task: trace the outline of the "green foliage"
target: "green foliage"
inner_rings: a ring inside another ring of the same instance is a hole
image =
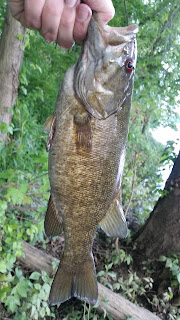
[[[0,36],[1,38],[2,29],[4,21],[5,14],[6,10],[6,5],[7,7],[6,1],[2,0],[0,0]]]
[[[109,249],[106,253],[106,263],[104,269],[98,272],[98,280],[113,291],[119,293],[135,303],[139,303],[142,301],[147,301],[155,313],[158,309],[160,314],[168,320],[175,320],[179,314],[179,309],[171,304],[175,294],[179,293],[180,277],[180,272],[179,255],[174,255],[171,257],[162,256],[158,261],[152,260],[145,261],[137,267],[130,254],[121,249],[119,250],[113,250]],[[161,287],[158,274],[156,280],[156,273],[160,271],[159,261],[164,264],[165,270],[169,269],[169,276],[167,276],[167,288],[163,287],[162,293],[156,294],[157,286]],[[112,243],[112,249],[114,246]]]
[[[48,299],[50,288],[50,284],[51,280],[47,275],[45,271],[43,271],[40,273],[34,272],[28,277],[24,277],[22,271],[16,267],[13,277],[10,272],[5,276],[0,276],[0,280],[1,286],[0,292],[1,302],[3,302],[7,308],[7,311],[11,314],[13,314],[13,319],[22,319],[26,320],[27,318],[35,320],[43,319],[47,316],[50,316],[55,319],[55,315],[51,311],[49,307]]]
[[[175,253],[172,257],[168,257],[162,256],[158,259],[160,260],[158,261],[165,262],[165,268],[169,269],[169,270],[171,274],[171,286],[178,286],[180,291],[180,255],[175,255]]]
[[[133,200],[131,204],[131,210],[133,208],[141,223],[142,221],[142,224],[149,214],[153,207],[156,201],[159,197],[159,191],[161,187],[160,183],[162,182],[161,173],[159,169],[162,164],[162,156],[164,149],[162,145],[153,138],[151,132],[147,129],[143,133],[143,127],[145,126],[143,113],[139,109],[139,104],[134,103],[133,108],[131,114],[127,152],[122,185],[123,202],[126,206],[131,196],[132,189],[133,191]],[[133,190],[133,181],[135,181],[135,186]]]
[[[13,314],[13,319],[27,319],[44,319],[44,315],[50,315],[50,312],[47,299],[48,297],[50,279],[46,277],[43,271],[36,280],[33,273],[28,279],[28,275],[23,277],[22,271],[18,269],[16,259],[22,255],[22,240],[29,241],[33,244],[44,241],[43,233],[44,231],[44,213],[46,209],[47,201],[49,196],[48,187],[49,187],[47,174],[35,179],[33,174],[24,172],[12,167],[0,173],[0,219],[1,223],[0,230],[0,257],[0,299],[5,305],[9,314]]]
[[[86,302],[82,304],[82,306],[81,310],[74,310],[74,309],[66,316],[61,319],[64,320],[101,320],[105,320],[103,319],[109,320],[113,320],[113,318],[109,315],[105,309],[103,311],[103,315],[101,312],[101,314],[97,312],[97,308],[98,304],[94,305],[96,306],[90,306],[92,305],[88,304]]]
[[[48,45],[38,32],[28,31],[25,38],[24,59],[19,78],[18,98],[13,111],[9,110],[13,115],[12,123],[8,126],[2,122],[0,126],[0,131],[8,135],[8,140],[5,146],[0,141],[0,223],[0,300],[6,306],[5,315],[14,319],[45,319],[48,315],[55,319],[55,314],[50,311],[47,300],[50,286],[50,280],[44,272],[40,273],[36,272],[23,274],[16,259],[22,255],[22,240],[28,241],[34,245],[39,242],[45,243],[43,235],[44,214],[49,196],[48,165],[47,167],[48,156],[45,150],[46,137],[43,131],[43,125],[47,117],[53,112],[57,94],[65,72],[70,66],[76,62],[81,49],[77,46],[65,52],[53,44]],[[130,1],[113,0],[116,10],[116,14],[110,25],[124,26],[128,23],[138,23],[140,27],[138,38],[138,58],[135,81],[133,108],[131,115],[128,146],[123,182],[123,202],[126,208],[133,190],[133,196],[130,206],[142,224],[159,196],[161,178],[160,167],[168,163],[172,164],[175,156],[173,142],[169,142],[165,148],[154,140],[150,130],[161,125],[175,128],[178,85],[179,56],[178,45],[179,19],[177,7],[178,1],[157,0],[144,2],[140,0]],[[104,270],[99,271],[98,276],[101,282],[113,290],[122,293],[134,302],[138,296],[146,297],[147,291],[151,291],[153,284],[152,276],[153,272],[152,267],[142,278],[133,268],[133,261],[131,255],[124,250],[117,251],[113,248],[111,253],[107,249]],[[174,256],[170,258],[162,257],[172,276],[171,286],[166,292],[162,300],[157,296],[149,300],[155,310],[160,306],[165,308],[166,302],[172,299],[174,285],[179,285],[179,274],[178,257]],[[64,319],[112,319],[106,313],[99,315],[95,307],[90,307],[83,305],[81,310],[72,310]],[[0,0],[0,37],[2,30],[6,7],[6,1]],[[168,318],[174,320],[178,310],[173,309]],[[120,274],[121,265],[126,265],[127,275]],[[22,35],[18,35],[18,39],[22,39]]]
[[[105,266],[105,270],[98,272],[97,276],[102,284],[106,285],[108,287],[113,291],[122,291],[122,294],[133,302],[138,294],[140,296],[145,294],[147,290],[151,290],[153,285],[153,279],[148,276],[141,278],[136,273],[131,270],[132,268],[133,260],[130,254],[128,254],[122,249],[118,250],[115,250],[111,252],[107,252],[106,259],[108,261],[113,261]],[[118,276],[122,264],[127,265],[128,271],[125,277],[122,275]]]

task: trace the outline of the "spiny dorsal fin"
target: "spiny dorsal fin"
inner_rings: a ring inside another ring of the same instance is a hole
[[[53,113],[53,115],[52,115],[47,119],[44,127],[44,131],[48,132],[49,130],[49,134],[47,139],[46,150],[48,152],[50,150],[52,143],[56,127],[56,118]]]
[[[101,227],[105,232],[108,236],[113,237],[125,238],[127,234],[127,226],[125,217],[123,211],[122,207],[117,199],[114,199],[108,211],[104,217],[100,222],[100,225]]]
[[[62,230],[62,218],[57,211],[51,196],[50,196],[48,204],[48,207],[46,212],[44,225],[45,229],[45,233],[47,237],[51,237],[56,236],[61,234]]]

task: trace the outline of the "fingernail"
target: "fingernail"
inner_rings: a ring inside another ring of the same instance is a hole
[[[75,41],[74,41],[71,47],[72,49],[75,45]]]
[[[89,11],[84,7],[79,7],[77,11],[77,19],[81,22],[85,22],[87,19],[89,15]]]
[[[56,36],[48,32],[42,36],[45,38],[46,42],[51,43],[52,41],[56,41]]]
[[[68,48],[66,48],[62,46],[61,47],[62,51],[65,51],[73,47],[74,47],[75,43],[75,40],[70,47],[69,45]]]
[[[65,0],[65,4],[66,6],[71,8],[74,7],[77,1],[78,0]]]

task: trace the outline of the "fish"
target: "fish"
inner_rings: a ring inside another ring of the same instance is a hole
[[[137,55],[136,35],[138,31],[138,25],[130,25],[126,27],[117,27],[103,26],[98,17],[97,13],[93,13],[88,29],[88,34],[83,44],[81,53],[78,62],[66,71],[62,85],[58,94],[54,113],[47,119],[44,130],[49,131],[46,148],[49,153],[48,168],[50,187],[50,196],[45,217],[45,232],[48,237],[60,235],[64,231],[65,246],[62,256],[50,290],[49,301],[50,305],[60,304],[73,297],[92,304],[96,304],[98,297],[97,279],[92,249],[93,241],[99,225],[108,236],[125,238],[127,234],[127,226],[120,198],[122,177],[126,150],[129,120]]]

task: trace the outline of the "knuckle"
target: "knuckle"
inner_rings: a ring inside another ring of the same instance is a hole
[[[55,16],[57,15],[57,11],[55,7],[55,6],[49,4],[45,4],[43,11],[44,11],[48,12],[48,15]]]
[[[31,22],[31,28],[36,29],[40,29],[41,27],[41,25],[40,21],[34,20]]]
[[[66,28],[71,27],[71,29],[73,29],[74,21],[73,15],[72,17],[70,14],[67,18],[67,19],[62,18],[60,22],[60,27]]]
[[[83,28],[81,23],[81,25],[77,23],[76,22],[76,26],[75,26],[73,34],[74,34],[74,38],[76,42],[83,41],[86,36],[87,30],[87,28]]]
[[[37,19],[34,17],[25,16],[24,22],[26,27],[30,29],[40,29],[41,27],[41,21]]]

